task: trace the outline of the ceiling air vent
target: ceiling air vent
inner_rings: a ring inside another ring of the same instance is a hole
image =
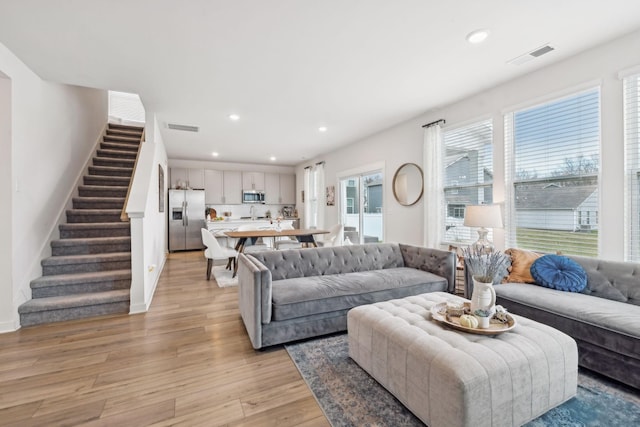
[[[533,50],[529,52],[519,56],[507,62],[508,64],[517,65],[521,65],[532,60],[548,53],[554,50],[554,48],[548,44],[546,44]]]
[[[167,126],[170,129],[183,131],[194,132],[199,132],[199,127],[197,126],[185,125],[170,123],[168,123]]]

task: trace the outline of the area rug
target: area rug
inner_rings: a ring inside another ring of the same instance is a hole
[[[238,286],[238,277],[232,278],[233,270],[226,269],[225,265],[220,265],[218,266],[214,266],[212,271],[215,279],[219,287],[223,287]]]
[[[354,362],[348,355],[348,343],[346,333],[287,345],[285,347],[333,427],[387,426],[400,427],[419,427],[425,425]],[[606,426],[611,427],[640,425],[640,396],[634,390],[614,383],[588,372],[581,372],[579,374],[579,383],[577,396],[527,424],[526,427],[563,426]]]

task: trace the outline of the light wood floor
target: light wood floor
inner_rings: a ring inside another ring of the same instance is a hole
[[[114,316],[25,328],[13,333],[0,335],[0,426],[110,425],[115,426],[175,425],[196,426],[329,426],[320,408],[283,347],[257,352],[253,350],[241,320],[237,304],[237,288],[218,288],[214,280],[205,281],[206,262],[201,252],[169,254],[149,312],[130,316]]]

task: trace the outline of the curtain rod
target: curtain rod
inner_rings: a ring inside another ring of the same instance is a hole
[[[440,124],[444,124],[446,123],[445,119],[440,119],[426,124],[421,127],[424,128],[429,127]]]
[[[324,165],[325,163],[325,161],[319,161],[321,162],[317,162],[316,165]]]

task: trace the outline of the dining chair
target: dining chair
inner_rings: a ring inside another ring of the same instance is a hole
[[[341,245],[343,238],[343,225],[339,223],[329,228],[329,233],[323,236],[322,240],[318,241],[317,245],[322,247],[337,246]]]
[[[292,236],[284,236],[276,238],[278,239],[274,241],[275,249],[281,250],[284,249],[297,249],[302,248],[302,244],[299,240]],[[288,223],[284,223],[280,225],[282,230],[293,230],[294,228],[292,224]]]
[[[245,243],[243,251],[244,253],[261,252],[259,251],[272,250],[267,244],[263,242],[261,238],[256,239],[248,238]],[[257,225],[251,224],[244,224],[237,227],[237,231],[252,231],[260,229]]]
[[[208,281],[210,278],[214,260],[227,260],[227,264],[226,268],[235,270],[236,259],[238,252],[234,249],[221,246],[215,237],[205,228],[201,228],[202,241],[206,247],[204,254],[207,259],[207,271],[206,276]]]

